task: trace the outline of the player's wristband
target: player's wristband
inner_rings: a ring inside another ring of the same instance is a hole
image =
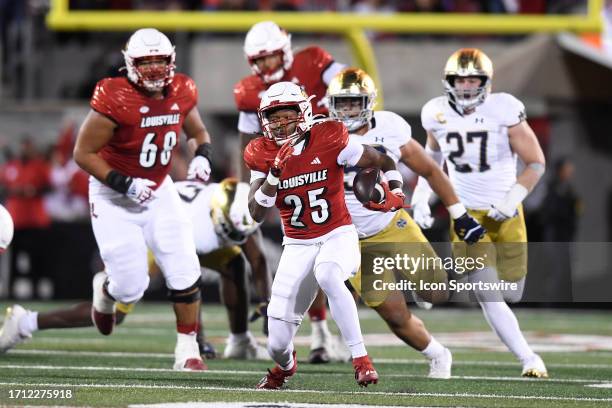
[[[403,192],[402,188],[397,187],[399,188],[394,188],[391,192],[396,195],[401,194],[403,194]]]
[[[130,185],[132,182],[132,178],[128,176],[122,174],[115,170],[111,170],[106,177],[105,181],[108,186],[114,190],[122,194],[126,194]]]
[[[390,182],[393,181],[399,182],[401,185],[403,182],[403,178],[401,174],[398,170],[391,170],[384,173],[385,178]]]
[[[273,207],[275,204],[276,199],[276,195],[274,196],[269,196],[262,192],[261,188],[260,188],[255,192],[254,197],[256,202],[260,205],[267,208]]]
[[[207,142],[200,144],[195,151],[195,156],[200,156],[204,157],[210,161],[210,160],[212,153],[212,144]]]
[[[273,186],[277,186],[279,183],[279,178],[275,176],[270,172],[269,172],[266,179],[269,185]]]
[[[465,207],[461,202],[454,204],[447,207],[447,209],[452,219],[457,219],[466,213],[467,211]]]

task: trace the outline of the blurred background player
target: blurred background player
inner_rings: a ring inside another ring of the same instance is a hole
[[[522,375],[530,377],[547,377],[547,370],[542,360],[527,344],[514,314],[505,301],[516,302],[520,300],[527,270],[526,227],[521,203],[543,175],[545,168],[545,157],[534,133],[526,121],[524,105],[512,95],[505,93],[490,93],[493,74],[493,62],[479,49],[463,48],[451,55],[445,66],[443,83],[446,95],[432,99],[423,107],[421,115],[422,124],[427,132],[427,151],[441,165],[445,158],[449,176],[461,200],[468,207],[468,212],[486,228],[487,233],[477,251],[487,251],[486,245],[495,245],[497,264],[470,272],[461,278],[474,282],[495,282],[499,280],[519,283],[519,290],[501,293],[475,290],[474,294],[491,328],[522,364]],[[428,203],[431,190],[424,179],[420,177],[412,199],[415,221],[423,228],[429,228],[433,222]],[[471,251],[458,244],[460,238],[451,230],[454,255]],[[517,155],[526,166],[517,178]]]
[[[179,196],[172,180],[168,175],[173,152],[182,129],[195,149],[195,155],[189,166],[189,178],[209,179],[210,171],[211,140],[197,109],[197,88],[192,79],[182,74],[175,74],[175,48],[164,34],[154,29],[137,30],[130,38],[123,52],[127,70],[127,77],[106,78],[98,82],[91,101],[91,109],[80,129],[74,152],[75,161],[91,175],[89,190],[92,226],[108,278],[99,274],[94,281],[92,317],[99,331],[106,335],[111,334],[115,321],[115,301],[131,305],[139,300],[148,286],[147,246],[151,250],[164,275],[176,316],[177,334],[174,368],[178,370],[205,370],[206,366],[200,356],[196,339],[200,301],[200,271],[193,238],[192,227],[181,205]]]
[[[261,300],[270,300],[270,278],[266,261],[261,246],[261,238],[258,233],[258,225],[250,216],[247,204],[249,186],[245,183],[240,183],[235,179],[226,179],[219,183],[204,184],[196,181],[185,181],[175,183],[184,207],[194,227],[194,239],[201,266],[215,270],[221,275],[220,286],[221,298],[228,311],[230,330],[223,356],[227,358],[242,359],[269,359],[266,349],[257,343],[254,337],[248,329],[248,315],[249,293],[245,258],[250,263],[256,293]],[[9,310],[0,334],[0,352],[4,352],[31,337],[34,332],[41,330],[92,326],[91,311],[91,302],[82,302],[71,307],[47,312],[28,311],[16,304]],[[116,312],[118,324],[132,310],[134,304],[126,305],[118,303]],[[198,342],[201,354],[210,357],[214,350],[201,335]],[[155,263],[151,261],[149,273],[154,274],[159,269]]]
[[[396,163],[401,161],[418,174],[426,178],[456,219],[455,226],[456,230],[470,231],[470,235],[463,234],[462,238],[469,242],[476,242],[484,233],[484,229],[469,215],[457,197],[449,180],[442,170],[425,152],[419,143],[412,139],[410,126],[401,116],[389,111],[374,111],[377,93],[374,82],[362,69],[348,68],[339,73],[330,83],[327,93],[331,117],[341,120],[349,130],[350,139],[362,144],[371,146],[392,158]],[[362,292],[361,268],[350,280],[352,286],[362,297],[365,303],[378,313],[400,339],[422,353],[430,362],[429,378],[451,378],[452,357],[450,351],[429,334],[422,321],[409,311],[402,291],[392,291],[367,295]],[[358,169],[344,166],[345,200],[362,243],[406,243],[402,249],[406,249],[416,257],[423,255],[431,258],[437,256],[420,229],[404,209],[391,213],[383,213],[365,208],[352,192],[353,181]],[[418,271],[414,276],[405,276],[415,282],[421,279],[430,282],[446,282],[446,272],[442,268]],[[437,303],[447,300],[447,291],[430,292],[418,291],[421,298]],[[397,172],[392,174],[395,179],[402,180],[401,174]],[[390,270],[385,279],[395,280]]]
[[[313,97],[311,101],[313,114],[328,116],[325,98],[327,86],[333,77],[346,66],[334,61],[333,57],[323,48],[316,46],[310,46],[294,54],[291,47],[291,35],[272,21],[265,21],[253,25],[246,35],[244,46],[245,55],[253,74],[240,80],[234,87],[234,95],[236,106],[239,112],[238,130],[241,138],[241,146],[244,147],[252,137],[262,133],[257,113],[260,105],[262,93],[271,85],[280,81],[289,81],[300,85],[308,95]],[[345,361],[351,357],[336,337],[331,335],[326,320],[326,298],[321,290],[309,311],[312,330],[311,352],[308,361],[312,363],[326,363],[330,361]],[[249,170],[241,165],[242,181],[248,181]]]
[[[330,310],[352,355],[356,381],[362,386],[377,382],[378,378],[365,349],[355,302],[344,282],[358,270],[360,260],[357,234],[344,200],[343,166],[352,166],[380,168],[391,176],[397,172],[393,160],[372,148],[350,140],[345,126],[339,122],[328,120],[314,122],[310,100],[299,86],[290,82],[281,82],[271,86],[264,95],[258,112],[264,136],[251,141],[245,150],[244,159],[251,172],[250,211],[255,221],[262,221],[268,209],[276,205],[279,209],[283,223],[283,252],[272,286],[272,296],[268,309],[269,327],[268,350],[277,365],[258,383],[258,388],[278,389],[296,372],[297,364],[293,341],[304,314],[314,300],[319,287],[325,292],[330,302]],[[404,196],[401,190],[402,181],[392,178],[385,187],[385,204],[369,203],[385,211],[402,209]]]

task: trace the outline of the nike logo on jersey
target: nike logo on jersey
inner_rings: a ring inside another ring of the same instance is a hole
[[[180,110],[179,105],[176,103],[174,103],[171,108],[171,110]]]
[[[314,165],[322,164],[319,158],[317,157],[315,157],[311,162],[311,163],[309,164]]]
[[[280,180],[278,187],[279,191],[280,190],[299,187],[304,185],[317,183],[322,181],[327,180],[327,175],[328,169],[317,171],[299,175],[282,180]]]
[[[171,125],[179,124],[180,120],[180,114],[176,113],[178,114],[160,115],[158,116],[142,117],[140,127],[143,128],[160,126]]]

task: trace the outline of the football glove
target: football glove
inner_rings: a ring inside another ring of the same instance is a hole
[[[430,205],[426,202],[418,202],[413,202],[412,206],[413,214],[413,219],[421,229],[430,229],[434,222],[434,219],[431,215]]]
[[[294,148],[290,142],[286,142],[280,149],[277,154],[271,167],[270,172],[272,175],[278,178],[281,174],[285,167],[287,162],[294,152]]]
[[[508,208],[503,208],[508,206],[499,205],[497,206],[492,205],[490,210],[488,211],[487,216],[495,220],[495,221],[502,222],[514,217],[518,215],[518,211],[515,207],[514,209]]]
[[[387,182],[380,182],[381,185],[385,194],[384,200],[382,203],[378,203],[371,201],[363,205],[367,208],[374,211],[387,212],[392,211],[396,211],[402,208],[409,208],[410,206],[404,204],[405,196],[399,188],[391,191]]]
[[[138,178],[133,178],[131,183],[128,188],[125,195],[133,201],[141,205],[149,202],[155,198],[154,191],[152,188],[158,183],[148,179]]]
[[[477,242],[483,237],[486,232],[485,228],[466,212],[466,213],[454,220],[454,230],[458,237],[467,243],[472,244]]]
[[[187,179],[192,180],[197,180],[205,182],[209,180],[211,172],[211,166],[209,161],[205,156],[196,155],[191,161],[188,168],[188,172]]]
[[[264,335],[268,337],[268,323],[267,325],[268,319],[267,312],[268,302],[262,302],[257,305],[255,309],[252,313],[249,319],[249,322],[253,322],[259,319],[259,318],[263,318],[263,325],[262,330]]]

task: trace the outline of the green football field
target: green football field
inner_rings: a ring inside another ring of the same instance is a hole
[[[133,404],[166,404],[180,402],[198,402],[182,406],[223,407],[229,404],[203,404],[207,402],[252,402],[234,406],[267,407],[319,406],[325,404],[395,406],[530,407],[612,407],[612,314],[608,311],[532,310],[518,309],[517,315],[528,340],[547,362],[551,379],[524,379],[520,377],[521,367],[492,334],[478,309],[440,308],[429,311],[416,310],[434,335],[451,349],[454,357],[453,380],[431,380],[426,377],[428,366],[421,355],[396,340],[376,314],[365,308],[359,311],[369,353],[374,359],[380,378],[380,383],[362,390],[355,384],[351,364],[309,365],[301,362],[307,357],[309,329],[306,322],[297,336],[299,369],[297,375],[288,382],[284,391],[255,391],[254,387],[271,363],[218,360],[208,361],[209,371],[201,373],[184,373],[171,371],[175,335],[170,304],[142,303],[110,337],[100,336],[93,328],[45,331],[36,333],[33,339],[0,357],[0,406],[46,405],[63,406],[127,406]],[[221,352],[227,331],[225,312],[221,307],[205,305],[204,317],[208,336]],[[14,397],[29,390],[69,390],[73,398],[55,399],[27,399]],[[39,311],[63,305],[46,303],[24,305]],[[257,336],[261,336],[260,323],[251,328]]]

